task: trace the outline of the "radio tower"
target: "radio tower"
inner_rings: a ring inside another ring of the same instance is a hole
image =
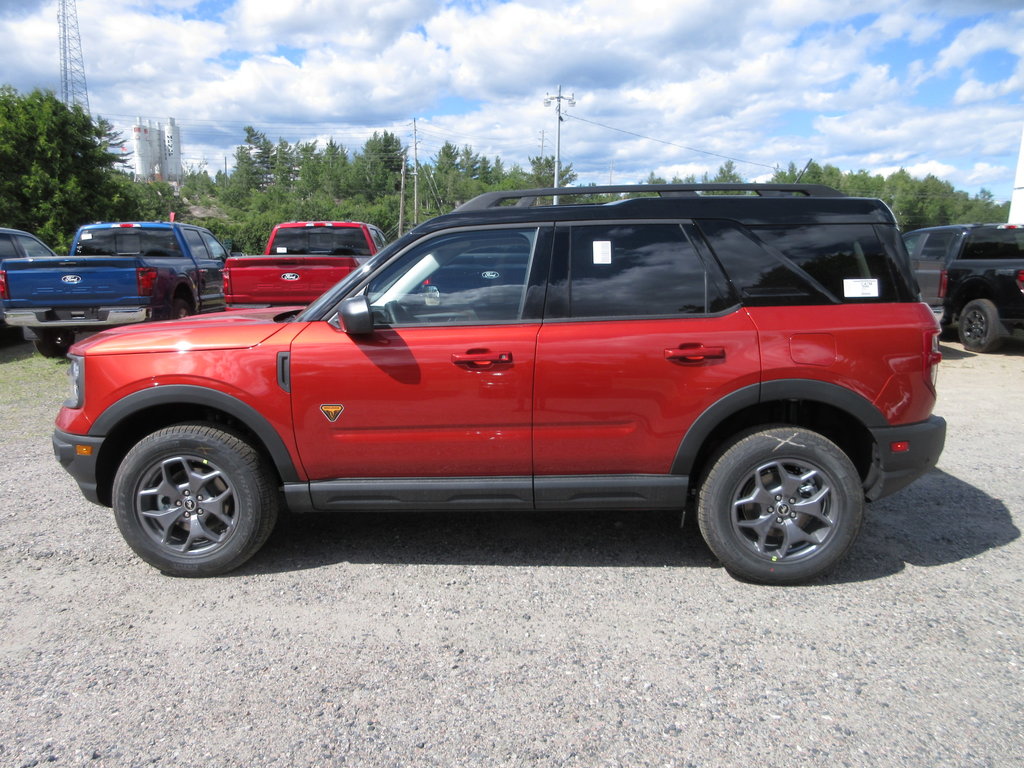
[[[86,114],[90,114],[88,95],[78,23],[76,4],[75,0],[59,0],[58,12],[61,78],[61,101],[68,106],[80,105]]]

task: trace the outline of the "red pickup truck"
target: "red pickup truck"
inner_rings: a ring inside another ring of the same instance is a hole
[[[375,226],[360,222],[320,221],[282,223],[274,226],[263,255],[251,256],[232,256],[226,261],[223,274],[226,304],[233,308],[307,304],[327,290],[381,248],[386,242],[383,232]]]

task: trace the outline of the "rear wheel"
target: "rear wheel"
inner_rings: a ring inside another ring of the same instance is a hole
[[[33,329],[36,336],[33,342],[36,349],[39,353],[46,357],[56,358],[65,357],[68,351],[75,341],[75,332],[69,329],[57,328],[46,328],[42,329]]]
[[[783,584],[805,581],[823,574],[841,560],[854,541],[862,524],[864,499],[859,476],[848,456],[836,445],[816,432],[780,425],[749,434],[726,446],[713,461],[698,495],[698,523],[708,545],[729,571],[742,579],[769,584]]]
[[[230,571],[248,560],[266,541],[276,521],[278,510],[276,489],[269,479],[274,474],[254,447],[232,433],[205,424],[183,424],[162,429],[144,438],[129,451],[116,473],[113,490],[113,503],[116,522],[127,543],[143,560],[166,573],[179,576],[210,576]]]
[[[993,302],[987,299],[975,299],[966,304],[960,314],[959,321],[959,335],[961,343],[968,350],[981,353],[996,352],[1003,344],[1002,327],[997,308]]]

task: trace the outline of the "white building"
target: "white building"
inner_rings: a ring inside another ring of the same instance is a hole
[[[179,129],[173,118],[169,118],[166,125],[158,123],[154,125],[150,120],[144,121],[139,117],[132,129],[133,156],[135,176],[137,180],[153,181],[157,180],[178,183],[182,180],[181,150]]]
[[[1024,223],[1024,130],[1022,130],[1022,135],[1020,151],[1016,172],[1008,219],[1008,223],[1019,224]]]

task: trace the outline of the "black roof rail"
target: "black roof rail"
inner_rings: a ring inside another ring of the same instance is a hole
[[[493,191],[475,197],[455,209],[460,212],[482,210],[503,206],[508,201],[516,200],[515,207],[527,207],[535,204],[538,199],[543,197],[615,194],[655,194],[662,197],[699,197],[706,193],[734,192],[763,197],[846,197],[844,193],[824,185],[810,184],[730,183],[688,183],[684,184],[619,185]]]

